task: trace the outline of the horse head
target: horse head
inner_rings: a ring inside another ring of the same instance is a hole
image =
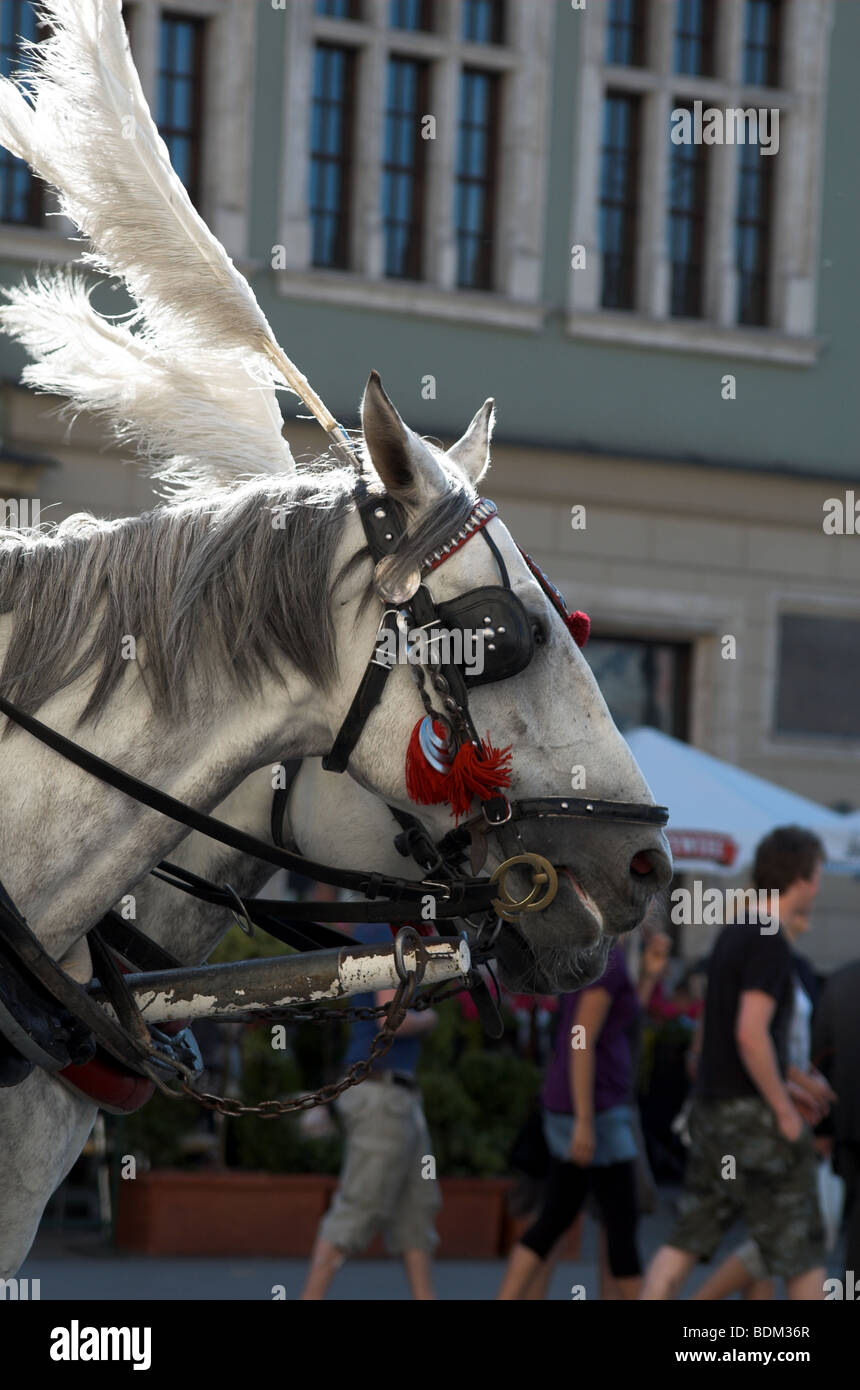
[[[493,418],[492,401],[484,404],[461,439],[446,452],[409,430],[373,373],[363,396],[362,417],[365,452],[377,478],[367,498],[381,531],[359,564],[354,531],[335,595],[351,636],[341,664],[343,684],[339,738],[352,723],[348,770],[359,784],[392,806],[417,815],[437,842],[454,829],[464,810],[442,800],[415,805],[407,760],[416,754],[416,730],[424,718],[445,748],[435,784],[444,793],[445,763],[470,741],[483,770],[498,768],[497,795],[476,796],[469,813],[472,830],[483,837],[487,872],[520,858],[503,872],[505,888],[511,900],[535,899],[533,866],[523,856],[539,855],[557,874],[557,890],[541,911],[511,912],[495,943],[505,982],[515,989],[570,990],[600,975],[613,939],[639,924],[652,897],[671,878],[671,856],[651,794],[628,746],[616,728],[592,674],[564,619],[500,520],[479,503],[476,490],[488,469]],[[484,669],[459,683],[448,668],[413,666],[409,653],[420,623],[406,642],[406,659],[395,662],[376,706],[358,722],[350,708],[357,676],[377,648],[381,614],[388,614],[391,630],[404,632],[416,615],[417,593],[422,595],[419,617],[471,614],[480,629],[482,607],[492,607],[493,591],[506,592],[504,609],[520,627],[512,660],[505,624],[488,628],[493,647],[483,636]],[[351,854],[379,855],[379,825],[354,794],[343,791],[332,815],[353,822],[346,834]],[[386,553],[376,563],[374,600],[369,602],[369,568],[380,547]],[[339,841],[328,821],[328,857]],[[495,802],[490,817],[476,825],[487,802]],[[510,749],[508,758],[492,758],[498,749]]]

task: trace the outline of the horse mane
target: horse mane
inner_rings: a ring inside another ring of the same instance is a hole
[[[167,503],[138,516],[108,522],[82,512],[54,526],[0,533],[0,615],[12,615],[14,626],[0,675],[3,696],[30,712],[96,667],[98,676],[78,723],[99,717],[128,669],[123,643],[134,637],[138,666],[155,712],[172,718],[187,712],[193,687],[199,697],[227,677],[243,693],[258,689],[264,673],[276,674],[279,657],[294,663],[324,690],[329,687],[338,670],[329,600],[333,587],[369,553],[363,548],[333,579],[332,564],[348,514],[354,509],[355,472],[323,458],[297,475],[268,475]],[[405,569],[412,566],[461,527],[475,499],[460,479],[451,478],[448,492],[405,540],[398,554]]]

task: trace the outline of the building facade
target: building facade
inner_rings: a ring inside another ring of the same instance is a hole
[[[593,623],[589,655],[621,728],[648,722],[828,805],[860,805],[860,517],[856,522],[860,289],[853,268],[860,223],[860,184],[850,108],[860,41],[860,7],[827,0],[273,0],[131,0],[123,7],[143,85],[177,168],[206,219],[248,277],[279,338],[338,417],[354,426],[363,382],[374,367],[412,428],[447,441],[457,436],[487,395],[496,397],[498,420],[489,488],[514,534]],[[148,486],[85,420],[69,431],[18,383],[22,354],[3,342],[0,497],[39,497],[44,518],[85,507],[116,516],[148,504]],[[4,155],[0,271],[5,284],[44,264],[73,260],[77,248],[37,187]],[[857,883],[828,881],[809,950],[823,970],[856,955]],[[0,60],[6,73],[16,61],[14,34],[34,31],[28,3],[0,0]],[[297,456],[314,452],[322,438],[286,404],[288,435]]]

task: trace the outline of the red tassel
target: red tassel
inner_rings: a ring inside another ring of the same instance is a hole
[[[501,789],[509,786],[511,777],[510,764],[512,753],[512,745],[502,750],[491,745],[488,734],[481,744],[481,756],[473,743],[466,743],[459,748],[447,780],[447,798],[457,821],[467,813],[474,798],[485,800]]]
[[[429,764],[420,746],[419,732],[424,719],[420,719],[414,727],[407,750],[405,775],[407,793],[410,799],[419,804],[432,805],[446,802],[449,794],[449,775],[440,773]],[[445,725],[434,721],[434,731],[441,737],[445,737],[448,731]]]
[[[487,738],[482,740],[480,754],[472,743],[463,744],[458,750],[449,772],[442,774],[430,766],[420,746],[419,733],[423,721],[419,720],[413,730],[407,750],[405,771],[407,795],[415,803],[429,805],[448,803],[457,820],[467,813],[474,798],[484,800],[510,785],[512,746],[501,750],[493,746]],[[443,737],[447,732],[446,726],[434,721],[434,731]]]
[[[567,616],[567,626],[577,646],[582,648],[588,640],[590,629],[590,617],[581,610]]]

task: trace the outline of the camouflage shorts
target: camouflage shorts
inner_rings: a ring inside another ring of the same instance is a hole
[[[734,1219],[741,1217],[759,1249],[766,1270],[770,1275],[791,1278],[825,1263],[824,1234],[818,1205],[815,1152],[808,1129],[792,1144],[780,1134],[772,1109],[758,1096],[710,1102],[694,1101],[690,1116],[690,1140],[684,1189],[678,1205],[678,1219],[668,1244],[710,1260]]]

